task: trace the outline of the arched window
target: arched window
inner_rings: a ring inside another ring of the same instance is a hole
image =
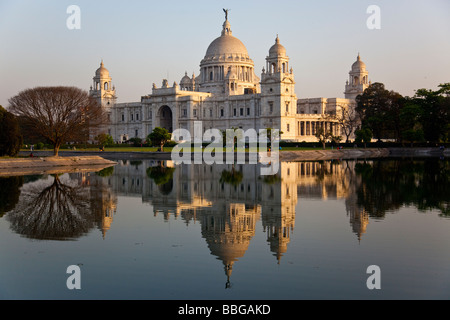
[[[104,84],[104,90],[108,90],[108,84],[106,81]]]
[[[354,78],[354,84],[359,84],[359,79],[356,75]]]
[[[282,72],[285,73],[286,71],[286,65],[284,62],[282,65]]]
[[[214,80],[213,79],[213,73],[211,70],[210,75],[210,81]]]

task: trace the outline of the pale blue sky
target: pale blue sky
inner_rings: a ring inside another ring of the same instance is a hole
[[[109,70],[120,102],[140,101],[140,97],[151,92],[152,82],[160,86],[163,78],[168,78],[170,84],[181,79],[186,70],[190,76],[194,71],[198,76],[200,63],[209,44],[220,35],[224,18],[223,8],[231,9],[229,16],[233,34],[243,42],[255,64],[255,71],[259,77],[268,52],[278,34],[290,57],[296,80],[296,92],[299,98],[318,97],[342,97],[349,70],[359,51],[368,68],[370,80],[384,83],[388,89],[397,91],[404,95],[412,95],[417,88],[435,88],[439,83],[450,82],[450,0],[391,0],[293,1],[289,0],[271,1],[235,0],[205,1],[130,1],[32,0],[0,0],[0,105],[7,106],[7,100],[22,90],[35,86],[72,85],[88,90],[101,59]],[[70,30],[66,27],[67,7],[73,3],[81,8],[81,30]],[[369,30],[366,25],[368,5],[378,5],[381,10],[381,30]]]

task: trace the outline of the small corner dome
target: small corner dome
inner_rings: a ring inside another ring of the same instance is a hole
[[[359,54],[358,54],[356,62],[353,63],[352,68],[353,71],[358,70],[365,70],[366,66],[364,62],[361,61],[360,56]]]
[[[275,41],[275,44],[270,48],[269,52],[269,56],[285,56],[286,54],[286,50],[284,46],[280,44],[280,41],[278,35]]]
[[[187,72],[185,72],[185,74],[182,78],[180,82],[180,84],[184,84],[189,83],[191,82],[191,78],[187,75]]]
[[[104,66],[103,61],[102,61],[99,68],[96,71],[96,76],[99,77],[109,77],[109,72]]]

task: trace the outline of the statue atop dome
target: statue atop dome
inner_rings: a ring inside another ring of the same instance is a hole
[[[228,11],[229,13],[230,9],[223,9],[223,10],[225,14],[225,20],[228,20]]]

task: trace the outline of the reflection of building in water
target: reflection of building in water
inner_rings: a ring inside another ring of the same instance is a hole
[[[353,167],[348,167],[349,163],[334,161],[318,161],[314,162],[297,162],[297,168],[298,195],[301,197],[327,199],[339,199],[346,198],[350,192]]]
[[[222,202],[207,210],[202,211],[201,217],[202,235],[205,239],[212,254],[223,262],[227,280],[226,288],[231,285],[230,278],[234,262],[243,257],[249,246],[251,240],[255,234],[255,228],[256,222],[260,215],[260,206],[248,206],[242,203],[231,203]]]
[[[297,163],[282,163],[279,171],[279,175],[272,177],[265,177],[266,181],[260,199],[264,207],[262,214],[263,229],[267,232],[267,240],[269,243],[271,251],[277,259],[279,264],[283,254],[287,252],[287,246],[290,241],[290,237],[295,225],[295,209],[297,202]]]
[[[102,233],[103,238],[105,238],[106,233],[110,228],[113,221],[113,217],[116,212],[117,206],[117,197],[108,183],[108,178],[103,178],[99,175],[95,173],[86,173],[71,173],[71,179],[78,179],[80,185],[88,186],[90,200],[92,204],[91,209],[92,209],[92,213],[99,229]]]
[[[112,175],[104,178],[104,182],[119,196],[140,197],[142,202],[151,204],[154,215],[163,215],[164,219],[182,219],[186,224],[200,223],[203,236],[212,254],[222,261],[229,279],[234,262],[243,257],[255,232],[256,222],[260,219],[270,250],[280,264],[282,257],[287,251],[295,225],[295,215],[298,198],[345,199],[348,212],[356,212],[350,214],[350,221],[358,237],[364,233],[367,220],[364,216],[358,216],[356,197],[349,197],[354,194],[356,177],[354,173],[354,162],[281,162],[278,174],[274,176],[260,176],[260,167],[256,165],[182,165],[175,166],[169,161],[145,161],[135,162],[129,161],[119,161]],[[151,178],[153,169],[161,166],[160,176]],[[173,171],[164,169],[173,167]]]
[[[200,222],[202,230],[202,235],[208,244],[212,254],[224,263],[226,276],[230,276],[234,262],[243,257],[255,232],[255,225],[261,216],[264,229],[267,233],[267,239],[270,249],[279,260],[286,251],[295,222],[295,208],[297,201],[297,190],[295,170],[296,163],[281,163],[279,175],[267,177],[260,176],[260,167],[256,165],[245,165],[241,164],[231,165],[177,165],[170,179],[159,185],[148,176],[149,168],[159,166],[172,166],[171,162],[146,161],[138,166],[131,165],[129,161],[122,161],[116,167],[112,176],[107,178],[113,189],[118,191],[118,195],[135,196],[143,197],[141,201],[151,203],[155,215],[162,214],[166,220],[172,215],[176,219],[181,218],[186,224]]]
[[[369,220],[369,215],[364,208],[360,208],[357,204],[357,197],[356,193],[351,193],[346,200],[346,207],[347,213],[350,217],[350,223],[352,227],[353,232],[357,235],[359,241],[361,240],[362,236],[366,231]]]
[[[352,231],[357,235],[359,242],[366,231],[369,220],[367,212],[357,204],[357,195],[356,190],[360,183],[360,179],[355,173],[355,161],[319,161],[315,162],[297,162],[298,186],[298,197],[303,198],[336,199],[345,199],[345,204],[347,213],[350,217],[350,223],[352,227]]]

